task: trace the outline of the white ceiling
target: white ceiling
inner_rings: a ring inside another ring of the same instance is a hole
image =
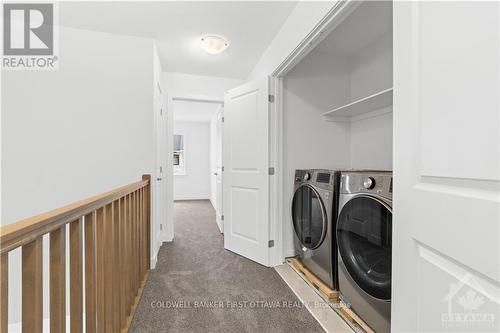
[[[219,110],[221,104],[215,103],[200,102],[190,101],[174,101],[173,112],[174,121],[187,122],[210,122],[215,113]]]
[[[90,30],[153,38],[157,40],[163,71],[168,71],[221,77],[246,78],[294,8],[297,2],[280,1],[190,2],[118,2],[59,2],[60,25]],[[201,50],[199,40],[201,34],[220,34],[227,38],[231,44],[226,51],[218,55],[210,55]]]

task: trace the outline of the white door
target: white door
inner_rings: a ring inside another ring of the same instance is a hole
[[[225,96],[224,114],[223,149],[224,170],[223,175],[224,239],[225,248],[264,265],[268,266],[269,262],[268,246],[269,236],[269,213],[268,146],[269,86],[268,77],[261,80],[250,82],[229,91]]]
[[[222,152],[223,148],[222,143],[223,128],[222,126],[223,110],[222,106],[217,115],[217,121],[216,132],[217,130],[216,139],[216,170],[215,174],[216,180],[216,220],[218,225],[221,232],[223,232],[223,222],[222,218],[223,212],[223,197],[222,174],[222,163],[223,165]]]
[[[394,180],[392,330],[396,332],[466,332],[499,331],[500,285],[500,143],[499,26],[499,2],[410,2],[394,1]]]

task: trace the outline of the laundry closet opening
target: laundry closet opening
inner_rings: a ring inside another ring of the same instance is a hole
[[[222,233],[223,228],[222,213],[222,123],[223,101],[208,101],[192,99],[174,99],[172,103],[173,117],[172,162],[173,166],[173,189],[174,211],[188,203],[193,214],[198,214],[197,209],[213,208],[214,216],[214,224],[217,223],[218,230]],[[174,214],[174,228],[183,221],[176,221],[176,214]]]
[[[321,33],[308,44],[307,53],[284,75],[279,75],[282,83],[282,135],[283,212],[283,252],[286,257],[294,257],[311,273],[339,296],[375,332],[389,332],[391,319],[392,244],[393,96],[393,9],[391,1],[350,2],[341,10],[334,24],[323,28]]]
[[[283,201],[284,256],[294,256],[292,221],[290,212],[294,188],[295,171],[305,169],[348,170],[378,170],[391,171],[393,167],[393,125],[392,102],[393,71],[392,18],[392,2],[358,2],[343,11],[347,14],[331,31],[326,37],[282,77],[283,111],[282,121],[283,125],[283,191],[286,195]]]

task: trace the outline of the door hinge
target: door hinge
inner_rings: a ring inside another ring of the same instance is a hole
[[[160,173],[162,173],[162,166],[160,166]]]
[[[225,120],[225,118],[224,117],[221,118],[222,122],[223,124]]]
[[[221,215],[221,220],[224,221],[224,215]]]
[[[268,100],[270,103],[274,103],[275,99],[275,96],[271,94],[268,95]]]
[[[162,117],[162,113],[163,109],[160,109],[160,114]]]
[[[274,167],[269,167],[268,174],[270,175],[274,175],[275,174],[275,170]]]
[[[224,172],[224,166],[222,166],[221,170]]]
[[[270,248],[274,247],[274,240],[269,240],[268,243],[268,247]]]
[[[162,229],[162,224],[160,224],[160,232]]]

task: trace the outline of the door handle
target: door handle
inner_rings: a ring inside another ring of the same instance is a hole
[[[216,172],[214,172],[213,175],[217,176],[219,174]]]
[[[157,181],[161,181],[163,179],[159,177],[158,176]]]

